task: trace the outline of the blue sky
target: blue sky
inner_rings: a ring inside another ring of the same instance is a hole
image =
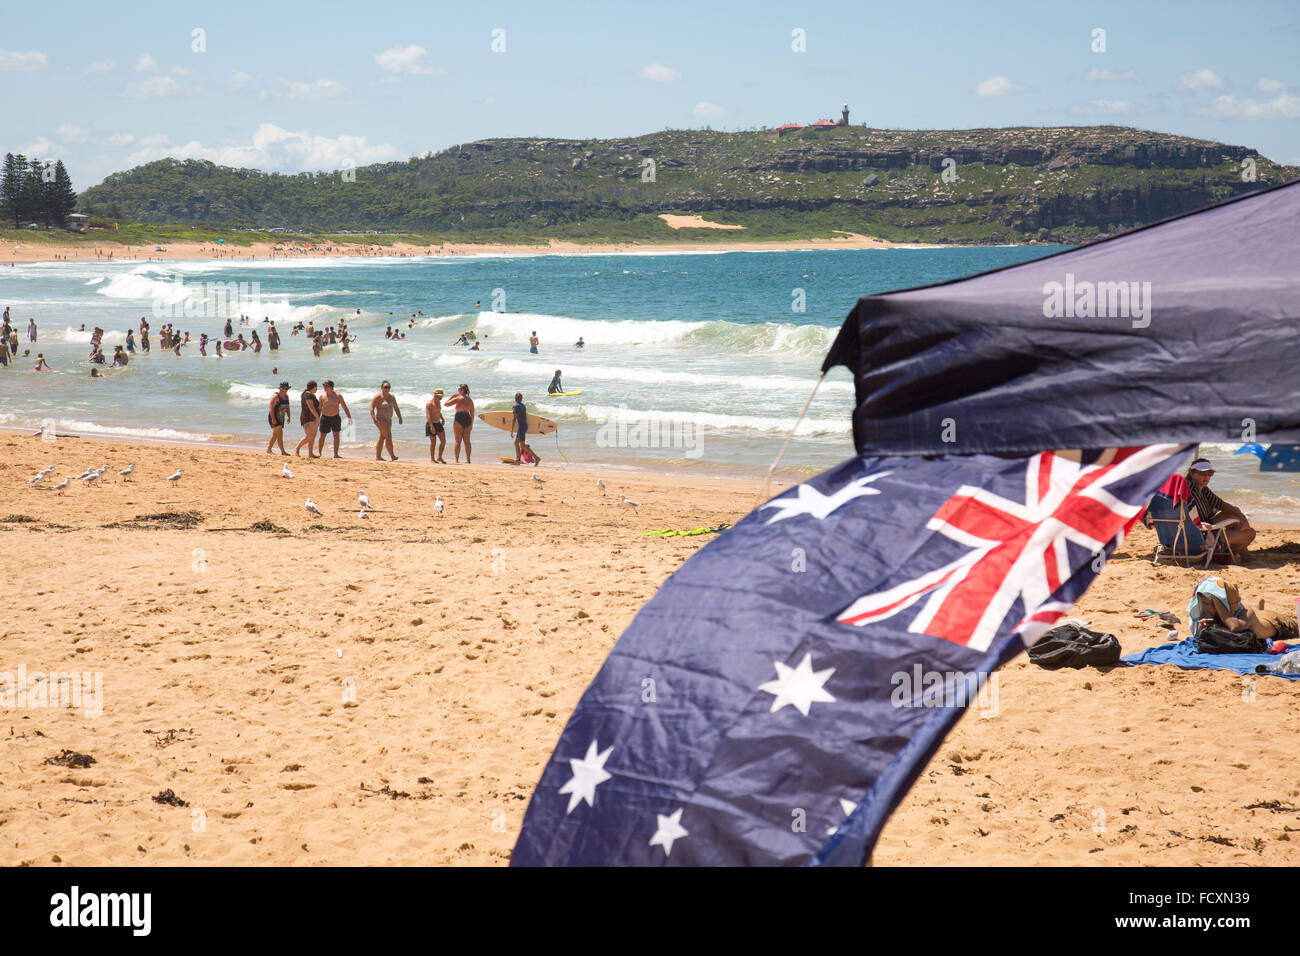
[[[10,5],[0,26],[0,149],[65,161],[79,189],[112,172],[168,154],[293,173],[399,159],[471,140],[502,136],[617,137],[673,127],[749,128],[835,117],[846,100],[854,123],[898,129],[1117,123],[1246,145],[1280,162],[1300,164],[1300,4],[1266,0],[1245,5],[1193,2],[1051,3],[745,2],[493,3],[225,1],[206,5],[75,3]],[[1105,30],[1105,52],[1094,52],[1096,28]],[[202,29],[205,51],[195,52],[194,29]],[[805,50],[796,53],[795,30],[803,31]]]

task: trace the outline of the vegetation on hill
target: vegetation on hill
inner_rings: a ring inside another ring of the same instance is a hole
[[[293,231],[392,230],[460,240],[723,241],[826,237],[848,232],[919,242],[1076,242],[1159,219],[1294,177],[1300,170],[1276,165],[1250,148],[1121,127],[1018,128],[947,131],[899,131],[847,126],[777,136],[772,132],[669,131],[621,140],[497,139],[464,144],[424,157],[326,173],[272,174],[192,160],[165,159],[110,176],[80,196],[82,213],[143,223]],[[660,213],[698,213],[715,222],[744,225],[745,232],[668,228]]]

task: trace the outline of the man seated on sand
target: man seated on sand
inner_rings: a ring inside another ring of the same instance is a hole
[[[1238,508],[1225,502],[1209,489],[1209,483],[1215,472],[1213,466],[1207,459],[1199,458],[1192,463],[1186,476],[1191,486],[1199,517],[1205,524],[1213,524],[1226,519],[1237,519],[1237,524],[1226,530],[1227,540],[1237,557],[1244,557],[1250,545],[1258,534],[1250,525],[1247,516]]]
[[[1237,587],[1221,576],[1209,576],[1198,582],[1188,607],[1192,635],[1197,635],[1202,627],[1216,624],[1234,632],[1249,630],[1254,636],[1268,640],[1290,641],[1297,639],[1297,617],[1292,612],[1265,612],[1261,599],[1258,614],[1244,605]]]

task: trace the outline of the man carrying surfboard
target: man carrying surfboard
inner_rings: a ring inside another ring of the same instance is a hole
[[[515,403],[512,410],[514,417],[512,424],[511,433],[514,440],[516,455],[516,464],[520,463],[523,449],[526,445],[526,439],[528,426],[526,405],[522,402],[522,394],[518,392],[515,395]]]

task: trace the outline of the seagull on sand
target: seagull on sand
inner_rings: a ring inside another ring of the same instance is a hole
[[[93,469],[89,469],[84,470],[81,474],[77,476],[73,476],[73,480],[83,480],[93,473]]]
[[[621,503],[635,509],[640,507],[641,503],[632,500],[621,494],[620,499]]]
[[[598,478],[596,483],[598,488],[600,489],[602,495],[606,495],[606,486],[603,480]]]
[[[178,482],[182,476],[182,469],[178,469],[173,475],[167,477],[165,480],[174,482]]]
[[[305,508],[311,513],[320,517],[321,513],[314,501],[309,496],[305,503]]]
[[[371,502],[365,492],[361,491],[358,497],[358,503],[362,506],[363,510],[367,508],[372,508]]]
[[[117,472],[117,475],[125,479],[129,479],[130,475],[134,473],[134,464],[132,463],[124,469]]]
[[[440,496],[436,496],[434,508],[440,519],[443,515],[444,509],[444,504]]]
[[[292,472],[288,466],[286,462],[282,469],[282,477],[288,479],[292,479],[294,476]]]
[[[33,485],[39,484],[42,481],[53,471],[52,467],[39,472],[31,478],[28,479],[28,484]]]
[[[81,480],[88,485],[96,481],[101,477],[101,473],[97,471],[93,471]]]
[[[543,484],[544,480],[535,474],[530,477],[532,477],[532,481],[539,484]]]
[[[365,519],[369,516],[364,507],[358,512],[358,518]]]
[[[62,492],[69,484],[72,479],[72,476],[65,476],[65,479],[57,484],[52,486],[49,490]]]

